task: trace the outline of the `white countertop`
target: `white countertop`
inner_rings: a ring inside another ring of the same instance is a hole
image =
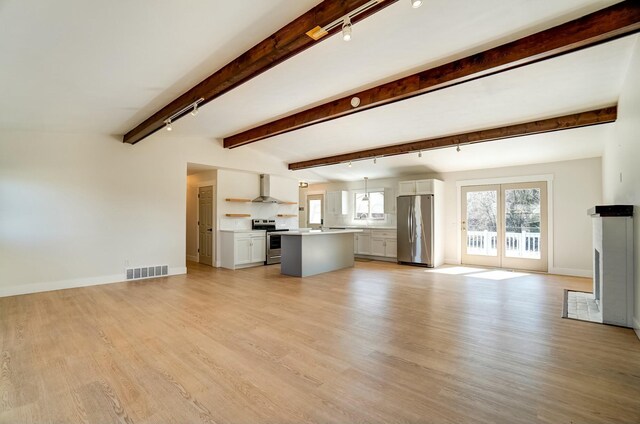
[[[360,229],[347,229],[343,230],[321,230],[299,231],[291,231],[279,233],[279,235],[284,236],[305,236],[335,234],[358,233],[363,231]]]
[[[265,230],[261,230],[241,229],[234,229],[232,230],[220,230],[220,232],[239,233],[266,233],[266,231]]]
[[[331,228],[335,227],[338,228],[355,229],[359,229],[366,230],[364,229],[373,230],[394,230],[398,229],[396,227],[386,226],[344,226],[336,225],[334,226],[328,226]]]

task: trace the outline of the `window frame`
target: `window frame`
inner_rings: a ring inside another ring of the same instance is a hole
[[[368,193],[371,197],[372,193],[379,193],[382,197],[382,216],[379,218],[372,217],[371,206],[371,201],[368,202],[368,209],[366,218],[359,218],[357,214],[358,214],[358,196],[366,194],[364,190],[353,190],[353,212],[351,217],[353,221],[366,221],[370,220],[375,221],[385,221],[387,217],[385,211],[385,201],[386,201],[384,188],[379,188],[377,189],[369,189]]]

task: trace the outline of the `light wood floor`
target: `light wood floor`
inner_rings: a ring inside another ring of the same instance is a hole
[[[632,330],[561,319],[562,288],[589,290],[590,282],[584,279],[536,275],[501,281],[425,272],[425,269],[377,262],[357,263],[355,268],[303,279],[279,276],[279,266],[261,267],[233,272],[190,264],[189,275],[0,299],[0,423],[346,423],[350,422],[499,423],[640,423],[640,343]]]

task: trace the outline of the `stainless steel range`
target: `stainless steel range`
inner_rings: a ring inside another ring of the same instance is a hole
[[[281,236],[277,233],[287,231],[289,229],[276,229],[276,224],[275,220],[259,219],[254,219],[252,222],[252,230],[266,230],[266,258],[265,265],[276,264],[281,262]]]

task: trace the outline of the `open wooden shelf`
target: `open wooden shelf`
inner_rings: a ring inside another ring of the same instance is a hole
[[[251,199],[237,198],[226,198],[225,201],[230,202],[245,203],[249,203],[253,201]]]
[[[291,205],[296,205],[299,203],[297,202],[283,202],[280,204]]]
[[[277,217],[296,217],[299,215],[291,214],[277,214]]]
[[[224,215],[227,217],[239,218],[246,217],[251,217],[251,215],[249,214],[238,214],[228,213]]]

